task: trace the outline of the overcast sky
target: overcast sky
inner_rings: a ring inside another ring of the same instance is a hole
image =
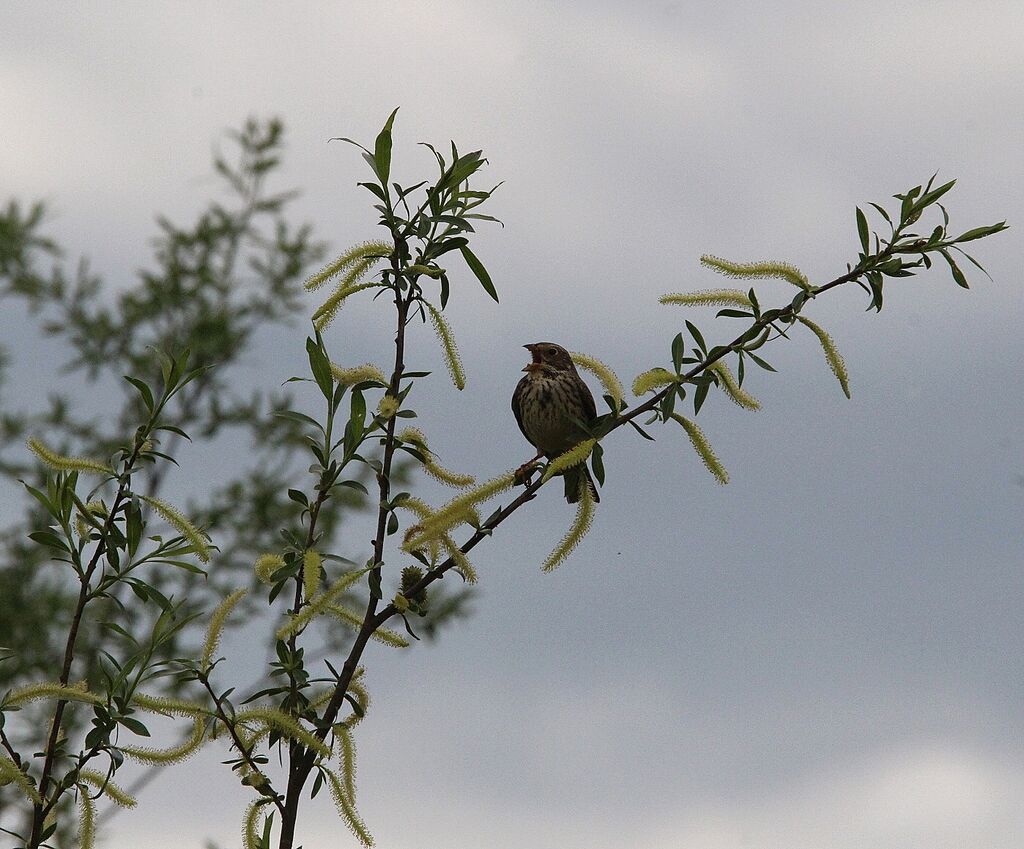
[[[507,405],[525,356],[520,344],[547,338],[603,358],[625,379],[665,361],[684,314],[656,304],[661,292],[723,285],[697,263],[701,253],[794,262],[818,283],[843,273],[858,249],[853,210],[929,179],[959,178],[948,204],[956,231],[1007,218],[1014,229],[976,246],[994,281],[975,273],[968,293],[939,272],[888,287],[884,313],[868,315],[859,289],[825,296],[807,311],[835,337],[850,367],[853,400],[844,399],[809,333],[770,351],[779,373],[750,378],[765,408],[753,415],[712,397],[700,419],[733,480],[718,488],[678,432],[665,429],[655,445],[620,431],[607,440],[608,479],[594,529],[570,561],[550,576],[537,568],[572,516],[552,487],[475,552],[482,587],[475,613],[433,647],[402,656],[372,648],[366,659],[374,708],[360,729],[359,809],[383,849],[1017,849],[1024,844],[1024,574],[1022,564],[1024,409],[1020,388],[1022,157],[1024,150],[1024,6],[1017,0],[961,2],[503,3],[5,3],[0,38],[0,198],[48,199],[56,215],[50,231],[115,286],[129,285],[147,259],[155,212],[186,222],[216,187],[209,168],[211,147],[249,114],[282,117],[289,147],[281,184],[304,191],[293,212],[339,248],[374,235],[359,157],[326,139],[345,134],[369,142],[396,105],[395,169],[400,180],[432,167],[420,140],[486,151],[488,180],[504,180],[491,209],[507,226],[483,231],[476,245],[503,298],[499,308],[463,273],[450,310],[470,380],[458,398],[438,374],[418,406],[453,405],[457,417],[423,416],[432,444],[453,466],[489,477],[530,456]],[[174,769],[146,790],[139,811],[111,822],[108,845],[152,849],[235,845],[245,801],[215,750]],[[366,330],[338,322],[327,341],[338,362],[365,362],[390,336],[368,308]],[[273,386],[302,366],[303,327],[280,348],[254,357],[250,372]],[[302,818],[306,849],[350,844],[325,798]],[[7,345],[31,356],[46,349],[6,321]],[[426,331],[411,346],[425,368],[440,368],[435,343]],[[760,284],[763,304],[789,301],[786,283]]]

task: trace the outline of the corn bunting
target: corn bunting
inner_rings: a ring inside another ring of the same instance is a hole
[[[523,369],[525,373],[513,393],[511,406],[521,431],[538,452],[534,460],[524,466],[521,472],[542,457],[553,459],[588,437],[574,419],[589,425],[597,416],[595,401],[589,389],[578,373],[568,352],[559,345],[549,342],[540,342],[523,346],[531,353],[532,361]],[[563,471],[566,502],[575,503],[579,500],[580,484],[585,479],[596,502],[600,501],[597,489],[584,462]]]

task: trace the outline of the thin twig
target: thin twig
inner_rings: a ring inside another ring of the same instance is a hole
[[[234,745],[247,765],[251,770],[265,779],[266,783],[259,788],[261,793],[265,790],[270,792],[262,794],[270,797],[283,816],[284,812],[284,806],[278,793],[274,792],[269,778],[258,766],[252,756],[251,749],[246,747],[237,732],[235,724],[228,716],[223,707],[222,700],[216,695],[209,682],[208,677],[204,674],[199,674],[198,679],[209,694],[216,708],[216,716],[226,727]]]

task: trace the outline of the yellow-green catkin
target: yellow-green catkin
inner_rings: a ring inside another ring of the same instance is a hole
[[[335,381],[347,385],[353,385],[367,381],[371,381],[386,385],[390,382],[379,368],[371,364],[365,364],[350,368],[344,368],[332,362],[330,368]]]
[[[151,496],[139,495],[140,499],[151,506],[191,544],[193,552],[201,562],[206,563],[210,561],[210,550],[208,540],[204,534],[190,522],[175,508],[163,500]]]
[[[585,477],[580,476],[580,490],[576,516],[571,526],[559,544],[546,559],[542,567],[543,571],[548,572],[552,571],[570,555],[590,528],[592,524],[595,511],[593,495]]]
[[[743,278],[777,278],[782,279],[806,291],[810,291],[812,287],[803,273],[796,267],[787,263],[779,261],[767,261],[744,263],[733,262],[713,255],[703,255],[700,263],[711,269],[728,276]]]
[[[838,351],[832,338],[825,330],[815,323],[798,314],[796,319],[809,328],[817,337],[823,349],[828,365],[839,382],[844,393],[848,399],[851,397],[848,374],[844,360]]]
[[[398,399],[390,394],[385,394],[381,399],[378,405],[377,412],[381,419],[386,421],[392,418],[399,410],[400,405]]]
[[[307,291],[314,291],[344,272],[348,271],[354,266],[367,261],[375,262],[390,255],[394,247],[382,241],[368,241],[353,246],[339,257],[327,264],[317,272],[307,278],[303,285]]]
[[[243,588],[237,590],[222,601],[215,610],[211,618],[203,648],[200,664],[200,668],[205,671],[209,669],[213,661],[213,656],[217,649],[227,619],[234,607],[245,595],[247,590]]]
[[[738,406],[744,409],[755,411],[760,409],[760,401],[740,387],[732,373],[724,362],[719,360],[707,367],[719,378],[720,384],[729,398]]]
[[[477,575],[475,569],[464,552],[459,547],[448,533],[444,533],[425,541],[432,565],[438,561],[442,545],[454,563],[453,568],[469,583],[477,583]],[[412,527],[407,533],[407,541],[421,534],[424,523],[434,516],[434,512],[421,500],[414,497],[403,499],[400,505],[415,514],[419,520],[419,524]],[[478,527],[481,518],[473,506],[465,508],[463,522],[468,521],[474,522]]]
[[[424,470],[432,477],[440,482],[455,488],[463,488],[475,484],[475,479],[472,475],[455,473],[438,463],[434,454],[429,448],[425,437],[419,429],[410,427],[403,430],[398,436],[401,441],[414,445],[424,457]]]
[[[414,496],[410,496],[401,500],[397,506],[408,510],[422,520],[426,519],[433,515],[433,510],[420,498]]]
[[[411,274],[425,275],[433,279],[438,279],[446,274],[446,269],[438,267],[433,267],[420,264],[414,264],[407,267],[406,271]]]
[[[345,574],[324,591],[309,599],[307,605],[296,614],[289,617],[287,622],[277,630],[276,635],[279,640],[284,640],[305,627],[312,619],[326,611],[328,606],[336,600],[345,590],[366,573],[367,569],[363,569]]]
[[[414,513],[421,524],[429,518],[433,516],[433,511],[427,504],[417,497],[411,496],[402,500],[398,506]],[[436,562],[440,551],[440,543],[436,538],[428,543],[428,549],[432,562]],[[418,534],[417,526],[413,526],[406,533],[407,538]]]
[[[322,559],[320,554],[314,549],[308,549],[304,552],[303,559],[303,584],[306,598],[309,599],[315,596],[320,587],[322,566]]]
[[[159,749],[149,747],[119,746],[120,750],[128,757],[140,763],[159,765],[168,765],[182,762],[192,756],[201,746],[205,737],[205,722],[196,716],[193,720],[192,732],[188,739],[176,746]]]
[[[261,797],[253,800],[247,807],[243,823],[242,837],[244,849],[259,849],[260,845],[263,821],[260,815],[260,810],[271,801],[269,798]]]
[[[132,699],[132,704],[147,711],[168,716],[181,716],[193,718],[200,718],[207,716],[207,711],[202,705],[182,699],[162,696],[155,696],[137,691]]]
[[[326,605],[325,612],[331,614],[346,625],[356,630],[361,629],[363,622],[363,616],[337,604]],[[380,626],[371,634],[371,638],[385,645],[397,648],[409,648],[409,641],[396,632]]]
[[[27,441],[28,448],[47,466],[57,471],[112,475],[113,471],[108,465],[100,461],[88,458],[78,457],[72,457],[61,455],[50,449],[37,437],[30,437]]]
[[[473,485],[477,479],[472,475],[455,472],[437,462],[435,455],[428,450],[424,455],[425,460],[423,464],[425,471],[436,480],[454,488],[463,488]]]
[[[349,728],[353,728],[366,714],[369,709],[371,702],[370,696],[364,684],[359,678],[365,668],[359,667],[348,688],[348,693],[355,701],[358,705],[362,713],[361,717],[353,708],[353,713],[344,720]]]
[[[327,775],[330,792],[340,815],[352,833],[364,847],[372,847],[374,842],[365,824],[359,816],[354,806],[354,802],[349,796],[341,779],[330,769],[323,767],[323,771]]]
[[[36,804],[41,804],[41,798],[35,786],[25,773],[9,758],[5,755],[0,755],[0,787],[10,784],[14,784],[26,798]]]
[[[43,682],[27,685],[14,689],[5,700],[5,704],[12,707],[24,704],[44,698],[93,704],[99,704],[103,702],[103,698],[97,694],[88,691],[85,682],[79,682],[75,684],[63,685],[57,682]]]
[[[84,770],[79,773],[79,780],[88,785],[103,790],[103,795],[122,808],[130,809],[137,805],[137,800],[126,792],[123,788],[112,782],[105,774],[92,770]]]
[[[98,519],[105,519],[107,514],[107,509],[105,503],[101,500],[94,500],[86,503],[86,513],[81,512],[80,510],[76,512],[75,526],[79,537],[87,537],[93,528],[98,530],[97,525],[103,525]]]
[[[662,368],[655,368],[637,375],[633,382],[632,387],[633,394],[638,398],[650,391],[669,385],[678,381],[678,377],[674,374]]]
[[[95,808],[94,803],[86,787],[80,786],[78,791],[79,811],[79,833],[78,837],[80,849],[93,849],[95,842]]]
[[[696,291],[688,293],[669,293],[661,296],[658,301],[664,305],[704,306],[728,307],[728,306],[751,307],[753,306],[747,293],[741,290],[733,289],[713,289]]]
[[[582,441],[569,450],[559,455],[549,463],[542,477],[542,482],[546,482],[553,476],[567,469],[586,461],[598,441],[594,439],[588,439]]]
[[[354,739],[350,729],[344,723],[340,723],[337,728],[340,745],[340,762],[345,791],[350,799],[354,801],[356,796],[355,783],[356,759],[356,751]]]
[[[435,331],[443,349],[446,365],[455,386],[460,390],[464,389],[466,380],[455,339],[441,312],[428,303],[427,305]]]
[[[474,488],[450,501],[421,524],[419,532],[411,536],[402,546],[404,550],[409,551],[420,548],[432,539],[439,538],[455,526],[465,522],[476,505],[490,499],[513,486],[515,482],[514,472],[510,472],[492,479]]]
[[[273,584],[272,575],[286,565],[283,557],[279,555],[271,553],[266,553],[259,556],[254,563],[254,571],[256,576],[259,581],[265,584]]]
[[[347,282],[347,277],[315,312],[312,317],[315,326],[320,332],[324,332],[331,324],[346,299],[360,291],[380,286],[377,282],[356,283]],[[359,277],[370,267],[366,263],[354,269],[360,272]]]
[[[322,757],[329,758],[331,754],[330,748],[322,741],[302,725],[293,717],[275,708],[267,706],[256,706],[238,712],[235,717],[235,721],[239,723],[250,723],[254,721],[266,726],[271,726],[285,737],[298,741],[308,748],[316,752]]]
[[[577,352],[570,352],[570,357],[576,366],[595,375],[601,383],[606,393],[611,396],[616,406],[616,410],[621,409],[624,396],[624,390],[621,382],[613,370],[601,361],[588,355]]]
[[[478,579],[476,571],[467,556],[448,534],[444,534],[440,539],[442,545],[445,549],[454,564],[452,568],[462,576],[466,583],[473,584],[477,583]]]
[[[714,452],[704,434],[696,423],[676,413],[672,413],[672,418],[678,422],[684,429],[704,465],[720,484],[727,485],[729,478],[728,473]]]

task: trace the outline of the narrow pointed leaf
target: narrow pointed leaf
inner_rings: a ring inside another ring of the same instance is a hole
[[[487,293],[496,302],[500,301],[490,277],[485,268],[469,247],[464,245],[459,248],[468,266],[473,272]]]

